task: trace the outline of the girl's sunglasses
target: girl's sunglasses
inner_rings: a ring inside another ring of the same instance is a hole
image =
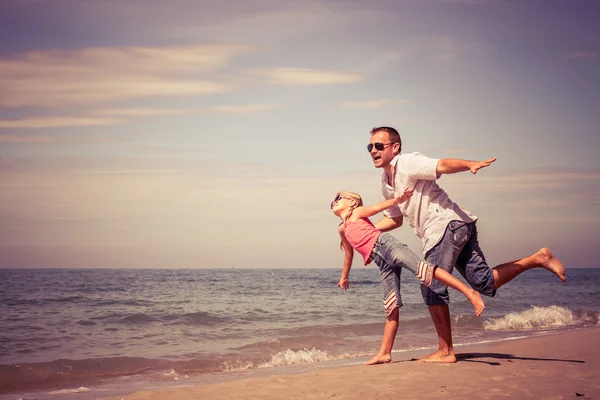
[[[331,203],[330,205],[330,209],[332,209],[335,203],[336,204],[341,198],[352,200],[351,198],[344,196],[338,193],[334,199]]]
[[[367,147],[368,152],[371,152],[373,148],[373,147],[378,151],[382,151],[388,146],[398,142],[385,143],[377,142],[373,144],[372,143],[368,144]]]

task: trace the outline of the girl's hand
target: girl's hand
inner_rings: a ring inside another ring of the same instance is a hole
[[[401,196],[395,198],[397,204],[403,203],[404,202],[409,198],[411,197],[414,191],[414,189],[410,188],[406,188]]]
[[[345,291],[349,289],[349,283],[347,278],[341,278],[337,285],[342,291]]]

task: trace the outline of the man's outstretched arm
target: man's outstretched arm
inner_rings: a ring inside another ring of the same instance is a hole
[[[444,174],[451,174],[465,171],[470,170],[474,175],[480,169],[488,166],[492,164],[497,158],[493,158],[483,161],[473,161],[469,160],[457,159],[445,158],[447,159],[440,159],[437,164],[436,171],[438,177]]]
[[[403,222],[403,217],[402,215],[398,217],[390,218],[385,216],[378,221],[374,223],[374,225],[379,231],[383,232],[387,232],[392,230],[401,226]]]

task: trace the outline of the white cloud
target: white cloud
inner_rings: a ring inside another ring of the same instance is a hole
[[[117,125],[123,123],[123,119],[109,118],[98,118],[76,117],[31,117],[29,118],[11,120],[0,120],[0,128],[23,129],[38,129],[45,128],[68,127],[99,126],[100,125]]]
[[[202,74],[217,71],[229,65],[232,58],[250,51],[247,46],[224,44],[220,45],[165,46],[161,47],[97,47],[78,50],[60,50],[32,51],[10,58],[0,58],[0,107],[42,107],[79,106],[148,97],[193,96],[227,92],[233,89],[231,84],[203,78]]]
[[[103,143],[116,142],[116,139],[104,136],[86,135],[80,135],[76,136],[70,135],[62,135],[58,136],[40,135],[8,133],[0,133],[0,143],[11,144],[41,144],[45,143],[64,144],[80,144]],[[8,161],[4,159],[4,164],[8,163]],[[1,166],[2,159],[0,159],[0,164]]]
[[[340,71],[334,71],[300,68],[273,68],[251,71],[255,74],[266,77],[274,84],[295,86],[298,85],[322,85],[343,84],[356,82],[361,80],[362,76],[357,73]]]
[[[93,113],[97,114],[124,117],[143,117],[148,116],[171,115],[182,115],[194,112],[193,110],[181,109],[150,108],[140,107],[135,108],[124,108],[102,109],[94,110]]]
[[[230,114],[247,114],[267,111],[272,110],[278,108],[278,105],[272,104],[249,104],[245,105],[231,105],[215,106],[207,108],[208,111]]]
[[[46,143],[56,141],[56,138],[51,137],[47,136],[31,135],[21,135],[9,133],[4,134],[0,133],[0,143]]]

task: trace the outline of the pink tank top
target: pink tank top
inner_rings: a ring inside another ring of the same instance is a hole
[[[370,255],[373,248],[377,240],[381,233],[372,223],[368,218],[362,218],[357,221],[346,223],[343,229],[343,232],[350,245],[363,256],[366,265],[371,262]]]

